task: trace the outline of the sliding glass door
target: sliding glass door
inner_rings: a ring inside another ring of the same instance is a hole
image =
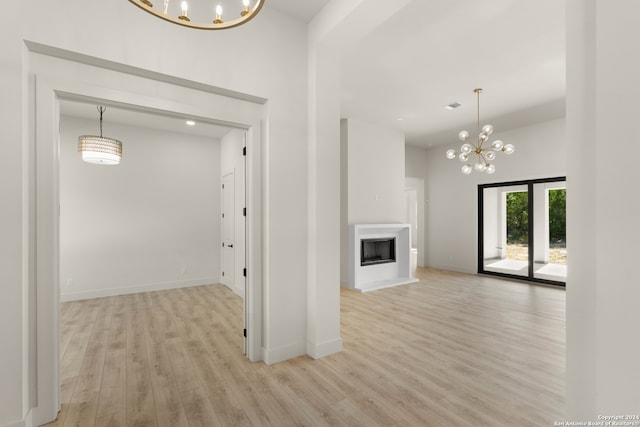
[[[556,178],[481,185],[478,189],[479,238],[478,243],[478,272],[547,283],[563,285],[566,280],[566,182],[564,177]]]

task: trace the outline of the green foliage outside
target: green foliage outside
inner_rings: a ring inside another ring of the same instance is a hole
[[[528,244],[528,192],[511,192],[506,195],[507,242],[507,244]]]
[[[528,244],[528,192],[513,192],[506,195],[507,223],[507,244],[520,244],[524,245]],[[549,236],[551,246],[558,245],[564,245],[566,241],[566,189],[560,189],[556,190],[549,190]]]
[[[557,244],[562,244],[563,246],[566,242],[566,189],[560,189],[556,190],[549,190],[549,231],[550,245],[553,246]]]

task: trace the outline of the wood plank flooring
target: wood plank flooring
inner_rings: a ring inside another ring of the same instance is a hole
[[[418,283],[361,294],[342,289],[341,320],[344,351],[317,361],[305,356],[271,366],[248,362],[242,354],[242,301],[222,284],[64,303],[61,307],[61,364],[62,408],[57,421],[46,426],[116,427],[127,426],[549,426],[564,418],[565,372],[565,290],[430,269],[417,269]]]

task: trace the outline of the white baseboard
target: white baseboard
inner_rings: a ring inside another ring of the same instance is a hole
[[[465,268],[461,268],[460,266],[454,265],[436,263],[432,263],[427,266],[430,268],[455,272],[469,274],[477,274],[477,272],[475,268],[470,270]]]
[[[307,343],[307,354],[313,358],[316,359],[322,358],[342,351],[343,347],[343,341],[339,336],[338,338],[320,343],[319,344]]]
[[[115,296],[163,290],[207,285],[220,283],[220,276],[213,278],[204,278],[185,281],[155,283],[151,284],[137,285],[126,287],[84,291],[64,293],[60,293],[60,301],[64,302]]]
[[[349,285],[349,282],[347,281],[342,281],[341,279],[340,285],[342,288],[353,289],[353,287]]]
[[[263,349],[263,359],[266,364],[269,365],[273,364],[298,357],[306,354],[306,347],[304,343],[295,343],[290,345],[284,346],[274,349]]]
[[[1,427],[33,427],[32,415],[32,411],[30,410],[24,418],[23,420],[17,421],[12,422]]]
[[[229,286],[223,283],[221,284],[223,284],[229,289],[237,295],[243,299],[244,299],[244,295],[245,293],[243,288]]]

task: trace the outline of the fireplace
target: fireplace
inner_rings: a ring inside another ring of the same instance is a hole
[[[419,280],[411,277],[411,269],[410,224],[349,224],[347,276],[342,281],[342,285],[360,292],[366,292],[398,285],[416,282]]]
[[[389,263],[397,262],[396,261],[395,247],[396,248],[395,238],[369,238],[360,240],[361,245],[361,249],[360,253],[361,257],[361,266]]]

